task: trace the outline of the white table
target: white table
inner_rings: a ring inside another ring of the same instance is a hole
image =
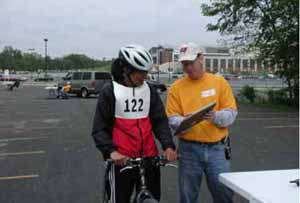
[[[3,85],[8,87],[14,84],[16,82],[12,81],[3,81],[2,84]]]
[[[45,87],[45,90],[49,90],[48,91],[50,98],[52,96],[56,96],[57,87],[53,86],[49,86]]]
[[[280,170],[262,171],[244,172],[240,172],[224,173],[220,174],[219,179],[223,184],[230,188],[235,192],[239,194],[250,201],[250,203],[299,203],[299,188],[296,184],[288,183],[292,180],[299,178],[299,169],[294,169],[292,170]]]
[[[3,81],[2,84],[5,88],[7,88],[8,91],[12,85],[14,85],[15,82],[13,81]]]

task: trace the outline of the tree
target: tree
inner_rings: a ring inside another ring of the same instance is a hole
[[[6,46],[0,54],[0,68],[5,69],[9,69],[13,71],[36,71],[40,69],[44,69],[45,65],[45,60],[43,56],[39,54],[35,53],[22,53],[20,50],[12,48],[11,46]],[[90,58],[88,56],[81,54],[71,54],[64,57],[60,57],[52,59],[50,56],[47,56],[47,70],[70,70],[87,69],[102,68],[107,69],[110,67],[111,61],[107,60],[98,60]]]
[[[95,66],[95,62],[94,60],[90,58],[85,55],[79,54],[71,54],[69,55],[64,57],[63,60],[66,60],[69,67],[69,68],[74,69],[75,69],[91,68]]]
[[[24,70],[32,72],[36,71],[44,66],[44,61],[41,55],[40,55],[36,53],[23,53],[22,56],[22,62],[18,68],[18,70]]]
[[[3,70],[4,69],[16,70],[17,68],[20,64],[22,59],[22,55],[20,50],[14,49],[10,46],[5,46],[3,50],[0,55],[0,66]]]
[[[211,0],[211,4],[202,4],[202,11],[205,16],[214,16],[218,20],[213,24],[207,24],[208,31],[219,31],[222,35],[227,37],[227,43],[234,47],[238,47],[249,52],[255,53],[258,59],[268,62],[272,65],[276,64],[279,70],[278,73],[286,82],[288,86],[289,98],[293,104],[298,105],[299,99],[299,19],[299,4],[298,0]]]

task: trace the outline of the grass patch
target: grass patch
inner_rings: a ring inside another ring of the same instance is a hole
[[[299,109],[298,108],[294,106],[282,105],[278,104],[274,104],[263,102],[259,102],[255,101],[254,103],[251,103],[247,101],[238,101],[238,104],[249,105],[250,105],[263,108],[267,108],[277,112],[290,112],[294,111],[293,112],[297,111],[298,113]]]
[[[88,71],[93,71],[106,72],[110,72],[111,70],[111,66],[110,65],[106,65],[106,66],[97,67],[85,69],[80,69],[81,72]]]

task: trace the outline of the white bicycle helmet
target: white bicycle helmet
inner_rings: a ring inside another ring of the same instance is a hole
[[[142,71],[149,71],[152,65],[153,65],[153,61],[151,56],[149,52],[143,47],[138,45],[126,45],[128,46],[121,47],[119,55],[121,55],[118,57],[125,59],[127,63],[128,63],[134,67],[132,68],[135,68]]]

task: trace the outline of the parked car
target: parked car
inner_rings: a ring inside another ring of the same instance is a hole
[[[70,84],[71,86],[69,93],[73,93],[76,94],[81,97],[85,98],[92,94],[98,94],[101,89],[105,83],[109,82],[112,78],[109,72],[100,72],[90,71],[88,72],[71,72],[67,73],[65,77],[63,77],[63,81],[61,83],[65,84],[66,83]]]
[[[63,84],[67,83],[71,85],[71,88],[68,93],[78,94],[77,95],[84,98],[85,98],[92,94],[98,94],[101,89],[104,85],[106,83],[111,81],[112,77],[110,73],[106,72],[70,72],[66,74],[66,76],[62,78],[64,79],[59,84],[65,85]],[[157,81],[154,81],[152,77],[148,77],[148,82],[161,92],[163,92],[167,90],[167,88],[165,84],[157,83]]]
[[[38,77],[33,80],[36,82],[41,82],[52,81],[55,79],[53,77],[49,75],[45,75],[44,77]]]
[[[0,81],[24,81],[28,80],[28,78],[19,76],[20,75],[10,74],[9,76],[0,74]]]
[[[230,80],[234,79],[234,75],[232,74],[223,74],[223,77],[227,80],[229,81]]]

